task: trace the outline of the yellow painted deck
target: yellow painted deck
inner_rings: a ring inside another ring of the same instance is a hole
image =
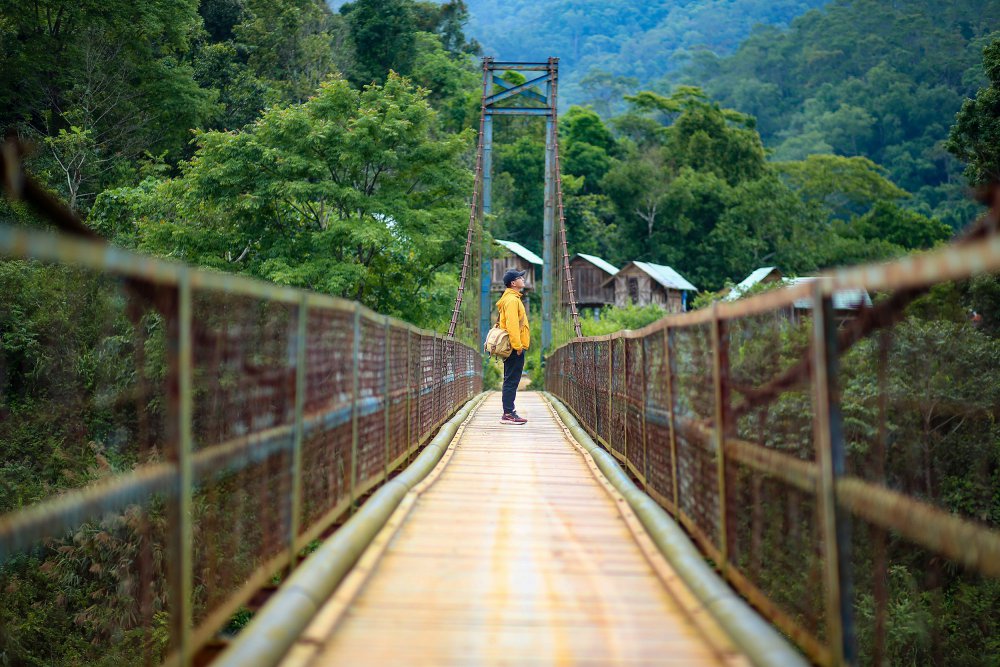
[[[545,400],[537,392],[518,395],[518,409],[530,422],[522,426],[500,425],[500,394],[490,395],[470,417],[433,473],[407,496],[388,524],[286,658],[285,667],[311,665],[737,665],[746,664],[664,561],[625,503],[599,474],[585,450],[573,443]]]

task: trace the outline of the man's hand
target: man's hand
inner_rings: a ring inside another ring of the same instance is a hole
[[[522,355],[524,350],[522,349],[520,349],[516,351],[518,355]]]

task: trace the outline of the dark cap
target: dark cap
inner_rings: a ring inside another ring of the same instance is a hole
[[[503,282],[505,287],[509,287],[512,282],[518,278],[523,277],[527,272],[523,270],[509,269],[505,272],[503,278]]]

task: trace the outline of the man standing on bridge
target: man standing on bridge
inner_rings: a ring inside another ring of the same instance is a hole
[[[524,368],[524,357],[530,341],[529,327],[525,308],[522,302],[526,271],[509,269],[504,273],[503,281],[506,288],[496,305],[499,313],[499,326],[507,331],[513,352],[504,361],[504,378],[502,388],[503,415],[500,421],[504,424],[525,424],[527,420],[517,415],[514,404],[519,382]]]

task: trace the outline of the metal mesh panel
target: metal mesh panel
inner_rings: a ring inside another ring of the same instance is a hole
[[[623,343],[624,404],[625,458],[632,471],[640,478],[644,479],[644,473],[646,449],[645,434],[645,400],[644,395],[646,387],[645,376],[644,343],[642,339],[632,338],[624,338]]]
[[[626,420],[627,398],[626,355],[625,339],[620,338],[610,341],[611,357],[608,382],[611,393],[611,398],[609,406],[609,428],[607,440],[612,452],[623,459],[625,455],[626,445]]]
[[[59,662],[64,656],[43,656],[47,632],[76,645],[80,659],[121,664],[157,663],[179,653],[195,655],[253,594],[290,565],[309,542],[322,536],[363,494],[381,482],[482,386],[480,356],[469,346],[378,315],[350,303],[237,278],[204,273],[135,256],[125,265],[135,275],[124,280],[87,271],[16,261],[0,262],[6,286],[0,308],[7,343],[0,351],[2,474],[40,478],[37,494],[13,498],[3,488],[0,527],[0,619],[3,650],[15,662]],[[96,245],[86,253],[67,255],[67,261],[117,261],[128,255]],[[51,441],[54,459],[39,461],[38,433]],[[3,249],[8,254],[55,245],[19,242]],[[38,464],[62,471],[47,483]],[[45,629],[22,621],[32,615],[45,619]],[[55,489],[75,486],[56,500],[49,498]],[[11,344],[23,329],[25,345]]]
[[[384,399],[387,379],[385,368],[385,342],[387,333],[384,324],[364,318],[359,322],[358,365],[358,461],[357,480],[367,480],[375,478],[383,471],[386,464],[388,442],[385,427]]]
[[[700,325],[674,331],[674,347],[671,357],[674,374],[673,408],[676,439],[678,499],[681,520],[703,546],[713,548],[719,544],[718,524],[719,516],[717,461],[714,445],[704,424],[715,422],[715,408],[711,338],[708,325]]]
[[[307,370],[305,400],[305,424],[303,442],[303,495],[304,525],[319,521],[330,511],[335,511],[350,499],[352,456],[353,357],[354,313],[344,310],[314,310],[307,311]]]
[[[167,321],[148,300],[140,298],[118,279],[72,268],[4,260],[0,262],[0,338],[0,518],[0,620],[0,655],[12,664],[43,664],[66,659],[54,652],[56,646],[71,646],[80,661],[121,661],[145,653],[158,660],[162,655],[154,637],[157,615],[167,603],[163,479],[155,474],[176,451],[168,423],[173,409],[164,379],[168,377]],[[84,493],[91,486],[114,488],[134,474],[140,475],[143,489],[111,512],[72,513],[58,520],[42,512],[42,526],[28,525],[20,532],[9,532],[17,517],[37,509],[59,491]]]
[[[671,397],[673,377],[668,366],[668,343],[672,332],[665,328],[659,333],[643,338],[646,383],[645,387],[646,435],[646,490],[663,505],[673,507],[674,499],[674,463],[675,453],[671,422]]]
[[[741,302],[667,318],[641,331],[577,340],[553,351],[547,367],[546,387],[564,399],[587,429],[645,482],[647,492],[676,517],[729,582],[819,664],[983,664],[984,656],[996,656],[1000,599],[1000,517],[996,508],[1000,390],[993,380],[1000,368],[1000,318],[962,310],[963,304],[989,303],[998,290],[995,276],[938,286],[928,297],[918,298],[938,270],[957,271],[961,244],[933,259],[833,274],[829,283],[806,283]],[[849,305],[867,280],[887,293],[873,295],[874,306]]]
[[[293,420],[295,360],[294,356],[295,308],[289,304],[269,302],[254,298],[212,293],[196,293],[193,299],[193,336],[194,393],[193,442],[196,450],[249,434],[289,424]]]

